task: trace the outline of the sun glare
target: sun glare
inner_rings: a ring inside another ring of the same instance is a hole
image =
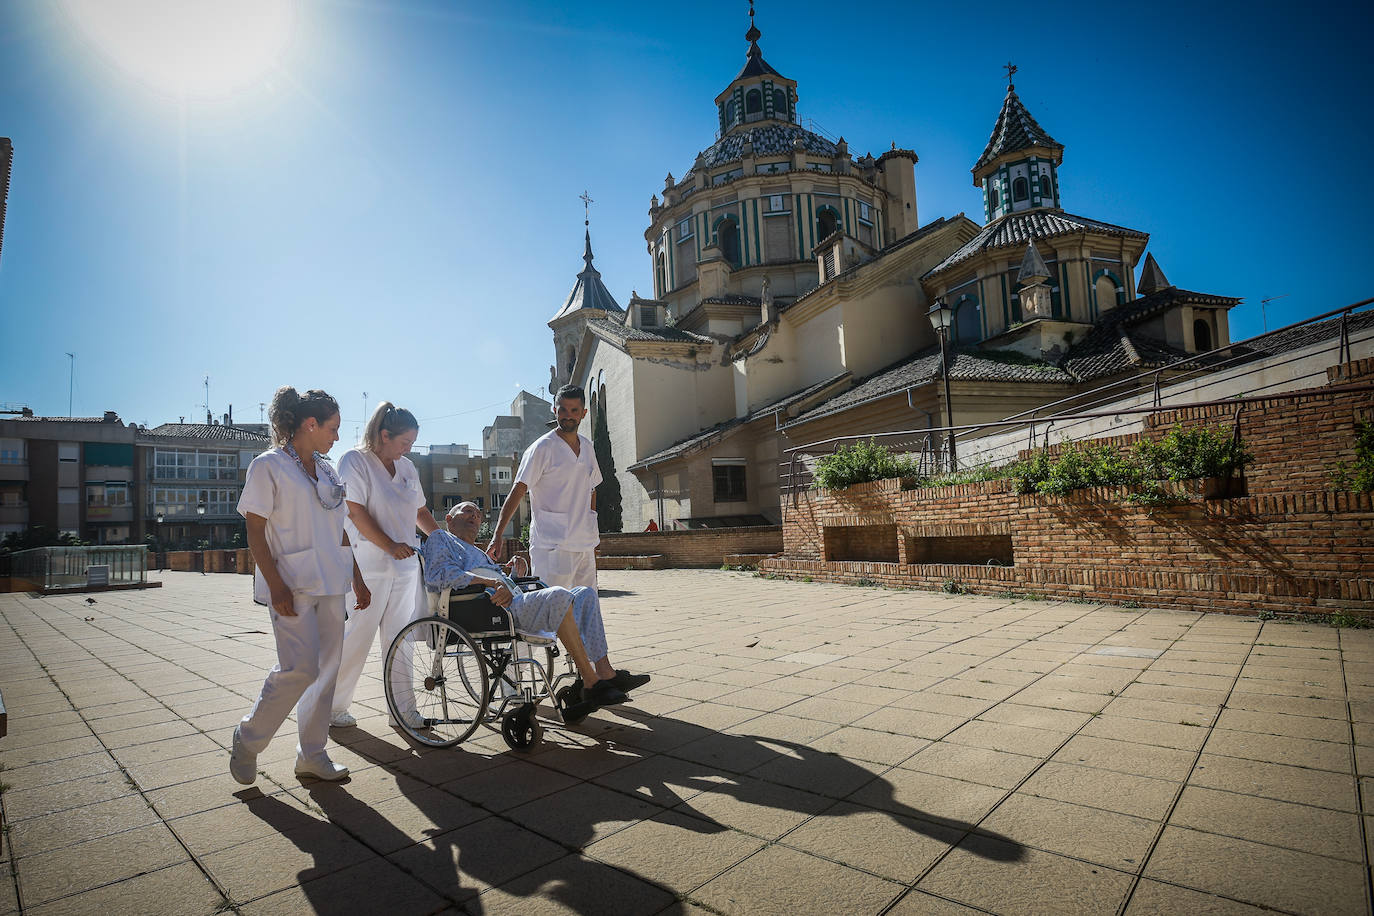
[[[295,0],[61,0],[61,5],[80,34],[116,66],[157,93],[179,99],[220,99],[237,93],[264,79],[285,53],[292,36],[297,14]]]

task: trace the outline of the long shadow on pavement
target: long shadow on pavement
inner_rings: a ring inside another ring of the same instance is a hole
[[[685,913],[676,893],[647,875],[608,866],[579,854],[584,847],[602,838],[598,824],[632,824],[671,810],[688,816],[673,821],[705,834],[724,833],[732,828],[693,806],[693,800],[723,796],[760,808],[795,812],[801,821],[811,817],[841,817],[868,810],[879,811],[909,831],[955,846],[974,828],[970,823],[925,812],[896,800],[891,783],[852,761],[786,739],[723,732],[667,717],[635,718],[640,734],[632,736],[615,727],[581,740],[596,743],[589,747],[548,749],[542,753],[571,755],[604,752],[639,755],[639,761],[610,771],[600,784],[570,779],[556,771],[496,766],[493,775],[510,775],[512,795],[537,800],[508,810],[483,810],[483,799],[475,795],[458,811],[453,798],[463,799],[462,786],[437,787],[476,773],[464,750],[414,749],[398,759],[396,745],[365,733],[348,744],[349,749],[395,777],[402,796],[433,823],[454,825],[430,830],[428,839],[418,841],[352,793],[348,784],[307,783],[310,798],[334,822],[438,892],[476,914],[486,911],[477,895],[491,886],[515,897],[548,897],[575,913]],[[1002,861],[1022,860],[1025,848],[1008,838],[979,829],[978,834],[996,842],[965,843],[967,851]],[[258,816],[281,828],[294,827],[283,803],[281,812],[263,807]],[[674,752],[705,739],[713,764]],[[290,835],[303,850],[319,832],[295,828]],[[859,804],[833,804],[862,787]],[[511,755],[538,765],[543,754]],[[548,773],[551,788],[528,784]],[[635,766],[661,757],[664,766]],[[329,890],[331,904],[337,902],[338,887]],[[422,761],[423,779],[412,773]],[[649,748],[657,738],[664,750]]]

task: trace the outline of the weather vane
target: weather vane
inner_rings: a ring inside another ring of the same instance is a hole
[[[1014,64],[1009,61],[1007,64],[1003,65],[1003,69],[1007,70],[1007,74],[1009,89],[1013,87],[1012,78],[1018,68]]]
[[[584,202],[584,225],[589,227],[589,205],[595,201],[589,197],[588,192],[584,190],[583,194],[578,197]]]

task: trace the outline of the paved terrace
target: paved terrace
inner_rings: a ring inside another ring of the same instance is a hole
[[[162,590],[44,598],[0,594],[0,687],[11,718],[0,752],[4,825],[0,913],[510,913],[1133,913],[1368,912],[1372,776],[1374,772],[1374,633],[1221,616],[761,580],[740,572],[662,571],[603,575],[614,660],[655,674],[631,706],[599,713],[574,732],[550,728],[536,752],[518,755],[488,731],[454,751],[417,751],[386,725],[375,661],[360,690],[359,728],[334,731],[352,780],[332,786],[293,777],[294,733],[286,731],[259,760],[265,774],[247,791],[227,777],[227,742],[275,656],[263,611],[250,603],[248,578],[166,573]]]

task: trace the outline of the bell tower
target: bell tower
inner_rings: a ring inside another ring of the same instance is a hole
[[[1064,147],[1050,136],[1034,119],[1017,96],[1012,78],[1018,69],[1013,63],[1003,65],[1007,71],[1008,90],[988,143],[972,170],[974,185],[983,189],[986,222],[1012,213],[1035,208],[1059,208],[1060,202],[1057,169],[1061,162]]]

